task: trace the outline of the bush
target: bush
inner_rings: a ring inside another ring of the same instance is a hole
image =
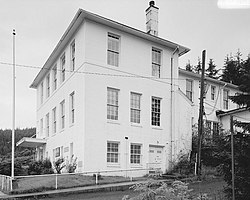
[[[54,173],[53,168],[52,170],[52,165],[49,159],[44,159],[46,160],[32,161],[29,165],[28,170],[28,174],[31,175],[37,175],[46,174],[50,174]]]
[[[74,173],[76,169],[77,165],[77,156],[75,159],[74,156],[73,154],[69,162],[68,160],[66,164],[65,168],[66,166],[66,171],[69,173]]]
[[[189,199],[198,200],[209,200],[209,199],[206,194],[199,194],[199,196],[193,197],[192,198],[190,194],[192,190],[188,189],[188,184],[180,181],[174,181],[170,187],[166,183],[162,182],[161,183],[151,180],[146,183],[142,183],[132,186],[133,191],[139,191],[140,193],[138,196],[130,198],[128,195],[124,196],[122,200],[158,200],[163,199],[180,200],[191,200]]]
[[[64,161],[64,158],[60,158],[54,162],[53,163],[55,169],[58,174],[61,174],[62,169],[67,166],[65,165]]]
[[[174,163],[174,165],[173,169],[169,172],[167,173],[177,173],[183,175],[189,175],[194,173],[194,162],[193,162],[188,159],[188,155],[185,155],[181,156],[181,157],[177,163]]]

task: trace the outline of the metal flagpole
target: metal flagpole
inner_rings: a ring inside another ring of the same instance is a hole
[[[12,116],[12,158],[11,173],[11,177],[14,178],[14,159],[15,143],[15,77],[16,79],[15,74],[15,38],[16,32],[15,34],[15,29],[13,29],[13,108],[12,113],[13,111]]]

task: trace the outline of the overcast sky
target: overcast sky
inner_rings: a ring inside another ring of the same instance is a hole
[[[12,124],[12,66],[1,63],[12,63],[12,28],[16,29],[16,64],[42,67],[63,34],[79,8],[86,10],[141,30],[145,31],[145,10],[148,6],[149,0],[0,0],[0,128],[11,128]],[[218,8],[217,0],[156,0],[156,6],[159,7],[159,37],[172,41],[190,48],[190,52],[180,58],[180,67],[184,67],[189,59],[192,65],[197,63],[197,58],[201,56],[202,49],[206,49],[207,53],[206,64],[209,58],[213,58],[218,67],[222,67],[226,55],[231,53],[235,54],[239,48],[245,59],[250,52],[250,9],[222,9]],[[34,127],[36,124],[36,91],[29,87],[39,70],[30,68],[17,67],[16,74],[16,127]],[[233,2],[241,2],[250,0],[227,0]]]

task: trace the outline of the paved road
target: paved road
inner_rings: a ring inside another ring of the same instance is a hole
[[[122,196],[128,195],[131,197],[132,197],[139,193],[137,193],[133,191],[129,190],[127,191],[123,191],[105,192],[91,193],[73,194],[61,195],[57,195],[46,197],[37,198],[35,199],[52,200],[120,200],[124,197]],[[31,198],[28,199],[31,200]]]

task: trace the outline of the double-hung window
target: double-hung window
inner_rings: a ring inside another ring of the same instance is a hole
[[[53,123],[53,132],[55,135],[56,131],[57,124],[56,117],[56,107],[54,107],[52,111]]]
[[[157,48],[152,48],[152,76],[158,78],[160,78],[161,68],[161,50],[155,49]]]
[[[117,142],[107,142],[107,163],[119,163],[119,143]]]
[[[46,78],[47,88],[47,99],[50,95],[50,74],[48,74]]]
[[[50,123],[49,120],[49,113],[47,113],[46,118],[46,137],[49,137],[49,133],[50,129],[49,124]]]
[[[73,91],[70,95],[70,124],[73,124],[75,120],[75,94]]]
[[[140,106],[141,102],[140,104],[141,98],[141,94],[139,94],[131,92],[130,101],[130,108],[131,106],[130,115],[130,121],[134,123],[140,123],[140,116],[141,108],[140,110],[141,104]]]
[[[151,125],[156,126],[160,126],[160,123],[161,119],[160,121],[161,109],[161,99],[156,97],[152,97],[152,106],[151,110],[152,108],[151,113]]]
[[[191,102],[193,98],[193,84],[192,80],[187,79],[186,82],[186,95],[188,98],[188,100],[189,98]]]
[[[43,119],[44,118],[40,119],[40,136],[43,136]]]
[[[139,144],[131,144],[130,149],[130,163],[133,164],[141,164],[141,156],[142,158],[141,145]]]
[[[40,88],[40,101],[42,105],[43,103],[44,89],[44,87],[43,83],[42,81]]]
[[[114,34],[108,33],[108,41],[107,58],[107,62],[109,65],[116,66],[118,67],[119,63],[119,43],[120,37]]]
[[[227,90],[223,90],[223,109],[228,109],[229,107],[229,91]]]
[[[75,39],[71,44],[71,71],[74,71],[75,69]]]
[[[118,96],[119,90],[117,89],[111,88],[107,88],[107,119],[116,120],[118,120]]]
[[[215,100],[216,91],[216,87],[215,86],[211,86],[211,100]]]
[[[53,68],[53,90],[55,91],[57,88],[57,66],[56,64]]]
[[[65,100],[64,100],[60,103],[61,109],[61,129],[64,129],[65,127]]]
[[[65,62],[66,62],[65,58],[65,54],[64,53],[61,57],[61,82],[64,82],[65,78]]]

